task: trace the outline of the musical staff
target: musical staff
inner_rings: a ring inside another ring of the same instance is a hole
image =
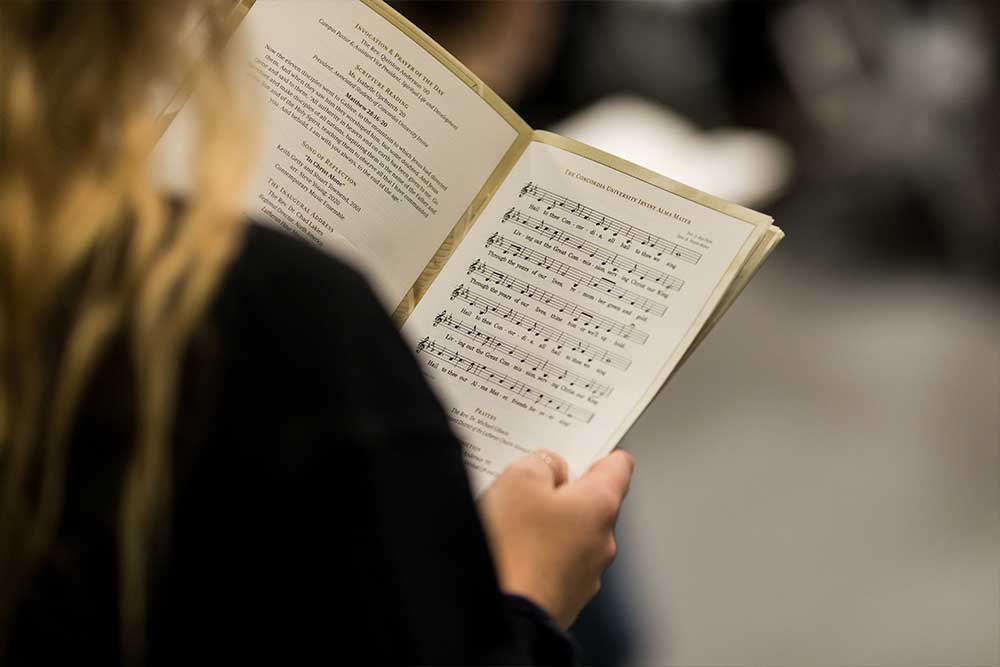
[[[595,413],[549,395],[518,380],[502,372],[468,358],[425,336],[418,344],[415,351],[418,355],[425,352],[471,375],[500,386],[516,395],[535,399],[534,405],[540,404],[581,422],[590,423]]]
[[[553,307],[583,327],[590,327],[642,345],[648,340],[648,334],[635,328],[633,324],[625,325],[613,319],[592,313],[576,304],[546,290],[496,270],[484,262],[477,259],[468,267],[467,274],[480,274],[484,281],[494,283],[515,291],[528,298]]]
[[[592,208],[548,190],[529,182],[520,190],[519,197],[529,196],[539,202],[548,203],[548,209],[557,207],[585,220],[595,227],[612,232],[611,239],[620,239],[629,245],[636,241],[641,246],[649,247],[657,251],[656,258],[666,254],[692,264],[697,264],[702,255],[698,252],[644,231],[632,225]]]
[[[548,381],[564,381],[571,387],[587,390],[596,397],[601,398],[608,396],[612,390],[611,386],[598,383],[597,381],[578,374],[548,360],[501,339],[494,335],[479,331],[477,325],[471,325],[451,315],[446,311],[442,311],[433,321],[433,326],[442,326],[474,341],[485,349],[497,351],[527,366],[531,371],[539,374],[540,379]]]
[[[668,308],[659,302],[638,295],[620,287],[613,281],[607,278],[599,278],[578,269],[568,264],[550,257],[543,253],[513,242],[496,232],[486,240],[485,247],[489,248],[494,245],[503,250],[502,254],[523,258],[537,266],[552,270],[560,276],[569,277],[573,282],[569,289],[576,290],[581,284],[613,296],[618,300],[629,305],[636,306],[643,312],[662,317]]]
[[[626,357],[562,332],[558,329],[541,322],[511,307],[499,304],[484,296],[478,294],[463,285],[459,285],[452,291],[451,300],[458,299],[476,308],[480,315],[492,313],[531,334],[543,343],[553,342],[555,351],[561,351],[565,348],[572,352],[583,355],[590,363],[597,361],[622,371],[627,371],[632,362]]]
[[[574,248],[581,251],[589,257],[599,261],[600,266],[609,266],[608,271],[613,274],[626,276],[633,275],[640,281],[650,280],[668,289],[680,290],[684,286],[684,281],[661,271],[630,260],[589,241],[550,226],[542,220],[511,208],[503,217],[502,221],[519,225],[536,233],[541,236],[558,244]]]

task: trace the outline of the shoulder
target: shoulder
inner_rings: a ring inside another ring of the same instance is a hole
[[[319,409],[312,414],[341,417],[335,421],[357,433],[374,438],[397,435],[402,432],[447,432],[444,414],[418,369],[412,354],[366,280],[357,270],[322,250],[281,231],[258,224],[249,225],[242,248],[222,282],[211,320],[219,332],[230,376],[268,393],[291,391],[301,401]],[[236,385],[242,393],[247,387]]]
[[[366,279],[354,268],[319,248],[302,241],[286,233],[261,224],[251,223],[246,230],[242,248],[235,258],[221,289],[250,301],[273,298],[268,307],[279,309],[283,314],[300,309],[303,317],[318,313],[314,306],[317,300],[381,319],[383,314]]]
[[[383,338],[396,336],[395,330],[366,279],[354,268],[326,252],[279,230],[257,224],[249,224],[242,247],[220,285],[216,316],[235,334],[252,334],[262,344],[271,345],[279,340],[286,343],[295,340],[300,351],[339,356],[344,352],[343,346],[355,344],[354,332],[367,331]]]

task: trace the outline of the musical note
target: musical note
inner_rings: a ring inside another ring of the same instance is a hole
[[[511,242],[503,236],[496,232],[487,239],[485,247],[495,246],[503,250],[501,254],[522,258],[535,265],[549,270],[553,270],[560,276],[573,279],[572,290],[576,290],[581,284],[598,290],[613,297],[621,303],[637,307],[643,312],[661,317],[667,312],[667,306],[654,300],[636,294],[620,287],[609,279],[604,277],[598,278],[571,265],[550,257],[542,252],[536,251]],[[470,267],[470,274],[474,270]]]
[[[542,220],[516,210],[512,208],[504,214],[502,221],[516,224],[560,245],[586,253],[591,258],[599,260],[602,266],[612,265],[608,272],[617,275],[632,275],[642,281],[649,280],[666,288],[678,291],[683,287],[684,281],[661,271],[626,259],[596,244],[551,226]],[[625,273],[619,274],[619,269]]]
[[[592,344],[539,321],[511,307],[499,304],[461,284],[452,291],[451,300],[461,300],[477,309],[480,315],[491,313],[524,330],[536,343],[552,343],[554,353],[566,350],[583,355],[591,363],[595,361],[606,364],[622,371],[628,370],[632,362],[627,357],[604,349],[598,345]]]
[[[442,345],[428,337],[421,341],[416,348],[417,354],[431,354],[440,360],[487,382],[498,385],[508,390],[511,394],[535,399],[535,405],[539,404],[587,424],[593,419],[594,413],[541,391],[500,371],[478,362]]]
[[[529,195],[537,201],[549,203],[548,210],[554,207],[560,208],[587,221],[598,229],[613,232],[612,238],[622,235],[626,244],[638,239],[640,245],[649,247],[657,251],[656,258],[666,254],[674,256],[683,261],[696,265],[702,257],[701,253],[641,230],[625,222],[533,184],[529,182],[521,191],[519,197]]]
[[[551,292],[494,269],[480,260],[476,260],[468,269],[468,274],[479,273],[486,282],[491,282],[516,292],[528,298],[553,307],[559,312],[583,328],[589,327],[643,345],[649,339],[649,334],[636,329],[634,324],[625,325],[612,318],[597,315]]]
[[[452,330],[476,342],[484,348],[495,351],[526,365],[527,369],[538,374],[541,380],[565,380],[569,387],[578,388],[588,391],[598,398],[606,397],[611,393],[612,387],[573,372],[561,366],[490,334],[479,331],[477,325],[471,325],[451,315],[445,310],[434,318],[433,326],[441,326]]]

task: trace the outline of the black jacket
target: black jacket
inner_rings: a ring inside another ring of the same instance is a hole
[[[563,664],[573,661],[573,645],[546,614],[527,600],[501,594],[463,466],[460,447],[409,351],[361,277],[342,263],[277,231],[252,226],[185,358],[175,428],[175,483],[168,544],[158,561],[150,608],[149,655],[153,664],[180,664],[212,658],[240,665],[246,660],[309,663]],[[118,485],[133,427],[130,378],[123,344],[94,378],[74,436],[65,516],[57,549],[35,580],[15,619],[12,664],[75,663],[93,656],[103,665],[118,658],[116,520]]]

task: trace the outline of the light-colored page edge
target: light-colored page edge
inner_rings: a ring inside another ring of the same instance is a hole
[[[637,400],[634,409],[624,417],[620,426],[609,438],[602,449],[596,452],[594,461],[614,450],[664,387],[676,369],[683,361],[687,352],[709,321],[742,269],[750,259],[762,240],[768,233],[769,227],[740,219],[741,222],[755,226],[739,252],[719,280],[712,293],[683,337],[662,366],[656,377],[650,384],[645,393]]]
[[[735,278],[709,319],[699,332],[682,358],[668,378],[667,383],[684,364],[735,302],[770,255],[784,237],[784,232],[776,226],[772,225]]]
[[[681,358],[658,387],[654,395],[638,413],[626,429],[621,432],[621,437],[615,445],[608,450],[613,449],[619,445],[646,411],[665,389],[677,372],[687,361],[736,300],[779,243],[784,237],[784,232],[776,226],[771,225],[759,240],[756,246],[705,323],[701,327]]]
[[[737,299],[779,243],[784,237],[784,232],[776,226],[772,225],[760,240],[749,258],[732,282],[721,300],[707,321],[702,327],[680,360],[657,391],[653,401],[663,392],[671,380],[692,355]],[[636,421],[643,416],[641,412]]]

